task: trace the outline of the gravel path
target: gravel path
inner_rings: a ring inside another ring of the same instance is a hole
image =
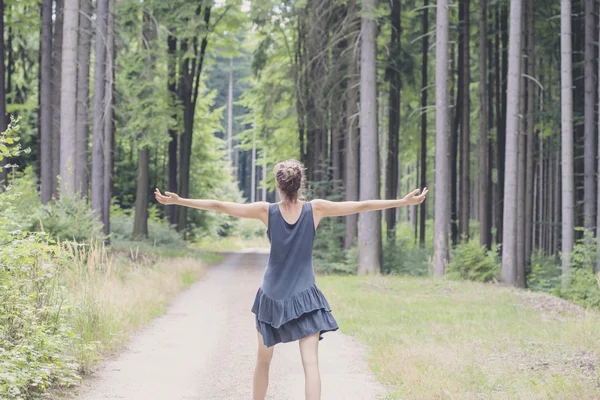
[[[130,400],[209,400],[213,399],[236,400],[251,400],[251,386],[257,340],[253,316],[249,309],[260,284],[267,255],[258,251],[229,255],[224,263],[209,270],[204,279],[176,298],[168,312],[132,338],[126,350],[115,359],[103,362],[95,373],[85,379],[77,398],[83,400],[125,399]],[[351,338],[338,332],[325,334],[320,344],[320,363],[322,378],[322,400],[363,400],[376,399],[385,393],[384,387],[377,383],[364,360],[364,350]],[[271,370],[268,400],[289,400],[304,399],[304,379],[297,342],[276,346]]]

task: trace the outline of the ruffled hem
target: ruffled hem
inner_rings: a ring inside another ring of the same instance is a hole
[[[322,335],[327,332],[335,331],[338,329],[338,325],[330,311],[319,310],[306,313],[296,319],[291,320],[277,328],[256,318],[256,329],[262,335],[264,346],[271,347],[279,343],[286,343],[295,341],[312,335],[316,333],[320,333],[319,340],[323,339]]]
[[[251,310],[256,315],[258,320],[267,324],[276,329],[288,322],[308,313],[318,310],[332,311],[325,297],[314,283],[307,289],[289,298],[282,300],[276,300],[269,297],[259,288],[253,305]]]

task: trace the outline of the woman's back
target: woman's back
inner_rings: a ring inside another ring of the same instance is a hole
[[[270,254],[264,278],[263,289],[268,296],[274,299],[284,299],[306,289],[315,283],[315,279],[313,269],[312,252],[315,230],[311,203],[302,203],[300,213],[296,221],[292,224],[286,221],[278,204],[270,204],[269,209],[269,225],[267,234],[271,244]]]

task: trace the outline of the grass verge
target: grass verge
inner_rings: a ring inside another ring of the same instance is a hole
[[[385,399],[596,399],[600,398],[600,314],[586,311],[563,300],[551,296],[482,284],[393,277],[362,278],[356,277],[321,277],[319,284],[328,297],[342,331],[355,336],[369,346],[369,363],[382,382],[390,386],[392,393]]]

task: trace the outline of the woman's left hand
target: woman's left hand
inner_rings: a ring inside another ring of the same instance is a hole
[[[426,198],[427,192],[428,194],[428,189],[424,188],[420,195],[419,192],[422,190],[418,189],[417,189],[405,196],[404,199],[407,205],[417,205],[423,203]]]

